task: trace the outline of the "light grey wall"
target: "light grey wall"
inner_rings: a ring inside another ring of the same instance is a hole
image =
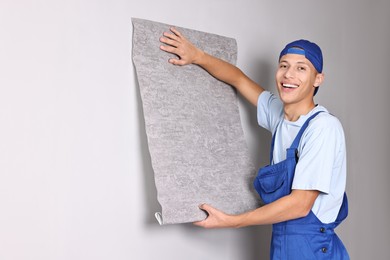
[[[0,5],[0,259],[76,260],[81,259],[135,259],[139,260],[160,259],[182,260],[217,259],[243,260],[268,259],[270,227],[247,228],[238,230],[204,230],[188,225],[158,226],[152,215],[159,209],[145,134],[141,102],[131,58],[132,28],[130,18],[135,17],[159,21],[236,38],[239,50],[238,65],[252,78],[272,91],[277,54],[286,42],[299,38],[308,38],[319,43],[324,50],[326,79],[316,101],[328,107],[344,124],[348,145],[348,191],[350,203],[350,216],[338,230],[353,259],[389,259],[390,226],[386,223],[390,216],[388,163],[390,142],[388,71],[390,59],[389,1],[285,1],[233,0],[197,1],[169,0],[164,1],[106,0],[51,0],[21,1],[1,0]],[[267,162],[270,135],[257,127],[255,109],[242,102],[240,106],[247,140],[257,167]]]

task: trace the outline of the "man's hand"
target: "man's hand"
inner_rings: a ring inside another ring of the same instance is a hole
[[[192,223],[194,224],[194,225],[206,228],[225,228],[234,227],[236,226],[234,222],[234,216],[232,215],[228,215],[221,211],[216,209],[211,206],[207,204],[203,204],[199,206],[199,208],[204,211],[208,214],[208,217],[204,220]]]
[[[189,41],[177,30],[174,28],[170,28],[170,32],[164,32],[162,38],[161,36],[160,41],[166,45],[161,45],[160,48],[162,50],[174,54],[178,56],[178,58],[173,58],[169,59],[169,62],[175,65],[185,65],[195,63],[200,59],[202,55],[204,55],[203,51],[197,48]]]

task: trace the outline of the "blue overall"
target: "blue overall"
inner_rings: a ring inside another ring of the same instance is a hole
[[[315,215],[312,211],[305,217],[300,218],[274,224],[273,228],[271,246],[271,259],[289,260],[320,259],[334,259],[336,260],[349,259],[348,253],[343,244],[333,230],[347,217],[348,211],[347,195],[344,193],[343,202],[335,222],[327,224],[322,223]],[[274,144],[276,135],[274,134],[271,147],[271,164],[260,169],[257,176],[254,181],[255,188],[264,202],[267,204],[291,193],[292,182],[294,177],[295,169],[298,158],[297,153],[300,140],[303,133],[309,124],[310,120],[323,111],[319,111],[308,118],[299,131],[290,148],[287,149],[287,155],[285,160],[272,165]]]

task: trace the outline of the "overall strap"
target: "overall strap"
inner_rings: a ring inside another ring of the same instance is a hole
[[[311,120],[316,117],[319,113],[320,113],[325,111],[319,111],[317,112],[308,118],[302,126],[300,130],[294,140],[290,148],[290,149],[293,148],[297,149],[301,138],[304,132],[308,126]]]
[[[325,111],[320,111],[318,112],[317,112],[308,118],[301,128],[294,140],[290,148],[298,148],[299,143],[302,135],[307,127],[310,121],[320,113]],[[272,137],[272,139],[270,151],[270,165],[272,164],[273,160],[273,155],[274,147],[276,136],[277,129],[283,119],[281,119],[277,126],[276,125],[275,131]]]
[[[273,158],[273,153],[275,140],[276,134],[276,130],[278,126],[277,126],[273,135],[272,138],[271,146],[270,151],[270,165],[272,164]]]

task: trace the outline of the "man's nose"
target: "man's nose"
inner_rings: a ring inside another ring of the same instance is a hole
[[[293,78],[295,74],[295,73],[292,67],[288,67],[285,72],[284,75],[285,78]]]

